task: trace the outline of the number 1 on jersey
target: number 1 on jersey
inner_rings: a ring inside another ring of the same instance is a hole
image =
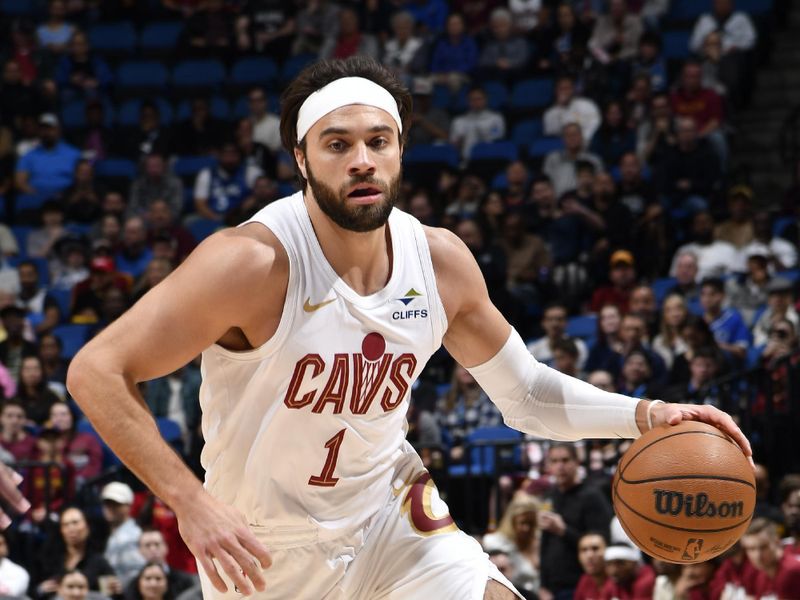
[[[334,487],[340,478],[332,476],[338,459],[339,451],[347,429],[342,429],[326,442],[324,447],[328,449],[327,457],[321,473],[310,477],[307,484],[324,487]]]

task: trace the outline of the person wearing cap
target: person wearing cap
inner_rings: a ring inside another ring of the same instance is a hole
[[[110,289],[116,288],[127,295],[131,288],[131,277],[117,272],[115,261],[111,256],[96,256],[90,260],[90,276],[75,286],[73,294],[72,315],[73,321],[89,323],[96,323],[101,317],[104,299]]]
[[[752,329],[753,333],[753,342],[756,347],[761,346],[767,343],[772,325],[775,320],[780,318],[785,319],[793,325],[796,331],[800,333],[800,315],[794,305],[795,297],[795,285],[791,280],[781,277],[775,277],[766,285],[767,301],[767,307],[754,324]]]
[[[754,236],[753,222],[751,216],[751,208],[754,198],[753,189],[742,183],[731,188],[728,192],[728,218],[714,227],[714,239],[728,242],[738,249],[743,248],[753,240]]]
[[[109,524],[110,532],[104,554],[105,558],[112,567],[124,587],[135,577],[146,562],[139,550],[139,542],[142,532],[141,528],[131,516],[131,508],[134,498],[133,492],[129,486],[121,482],[116,481],[107,484],[101,491],[102,512],[104,520]]]
[[[411,84],[411,91],[413,99],[413,111],[411,117],[413,126],[409,132],[409,147],[421,144],[446,143],[449,138],[449,132],[451,124],[450,116],[448,112],[433,105],[432,99],[433,89],[433,82],[427,77],[415,77]]]
[[[691,229],[691,241],[679,247],[674,256],[670,269],[670,276],[676,277],[677,258],[687,252],[693,253],[697,258],[698,269],[697,280],[701,281],[708,277],[719,277],[736,270],[744,270],[738,268],[737,249],[731,244],[721,240],[715,240],[713,236],[714,220],[712,215],[706,211],[700,211],[693,215]]]
[[[592,296],[590,307],[591,311],[597,313],[605,305],[613,305],[618,307],[622,314],[628,312],[630,295],[636,283],[635,261],[631,252],[623,248],[612,253],[609,262],[609,278],[610,284],[596,289]]]
[[[491,299],[480,266],[467,245],[447,229],[426,228],[395,205],[400,196],[401,161],[411,109],[410,93],[387,69],[365,56],[339,61],[317,61],[302,71],[283,93],[281,129],[283,142],[302,181],[302,189],[265,207],[248,223],[210,235],[185,262],[128,311],[84,345],[71,362],[67,388],[96,429],[137,477],[176,513],[182,535],[198,562],[204,598],[220,600],[255,594],[261,599],[337,597],[364,600],[377,597],[507,600],[522,597],[488,559],[477,541],[459,529],[422,461],[405,436],[409,394],[425,364],[442,345],[473,376],[508,424],[534,436],[565,439],[635,437],[654,427],[673,426],[685,419],[711,422],[736,439],[746,456],[752,456],[750,445],[731,417],[712,407],[639,400],[606,392],[538,363]],[[205,486],[164,440],[136,384],[169,374],[203,353],[202,387]],[[546,519],[555,539],[568,532],[556,514]],[[585,506],[604,528],[610,519],[593,504]],[[8,496],[12,475],[0,473],[0,496]],[[580,571],[571,535],[566,541],[579,579]]]
[[[798,263],[798,250],[790,241],[773,235],[771,215],[765,211],[760,211],[753,216],[753,223],[754,239],[739,250],[736,271],[743,271],[745,263],[747,257],[755,253],[765,253],[769,259],[769,267],[772,272],[777,272],[788,269],[794,269]]]
[[[616,543],[607,547],[604,553],[605,569],[608,578],[601,591],[601,600],[635,600],[652,597],[653,588],[655,583],[655,573],[651,567],[642,563],[641,551],[627,544],[621,543]]]
[[[80,150],[62,140],[58,118],[53,113],[44,113],[39,118],[40,144],[21,157],[16,167],[15,176],[15,185],[18,193],[44,200],[55,197],[73,183],[75,166],[80,159]]]

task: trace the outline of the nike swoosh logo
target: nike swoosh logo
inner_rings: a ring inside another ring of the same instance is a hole
[[[317,304],[310,304],[310,297],[308,297],[305,302],[303,306],[303,310],[308,313],[314,312],[323,307],[337,300],[335,298],[324,301]]]

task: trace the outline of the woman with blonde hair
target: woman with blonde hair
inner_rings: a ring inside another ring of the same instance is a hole
[[[507,554],[513,567],[513,583],[518,587],[530,592],[538,593],[540,584],[539,565],[539,531],[537,527],[537,513],[540,506],[534,496],[519,492],[514,497],[507,507],[496,531],[483,537],[483,546],[485,551],[490,552],[498,550]]]
[[[680,336],[680,331],[687,318],[689,311],[684,297],[678,294],[670,294],[665,300],[662,306],[660,332],[655,338],[652,345],[654,351],[662,357],[668,370],[672,367],[675,357],[684,354],[688,348],[686,341]]]

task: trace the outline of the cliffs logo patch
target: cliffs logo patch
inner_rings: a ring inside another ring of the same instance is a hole
[[[407,306],[416,298],[424,296],[419,292],[417,292],[414,288],[410,288],[403,297],[395,299],[400,302]]]

